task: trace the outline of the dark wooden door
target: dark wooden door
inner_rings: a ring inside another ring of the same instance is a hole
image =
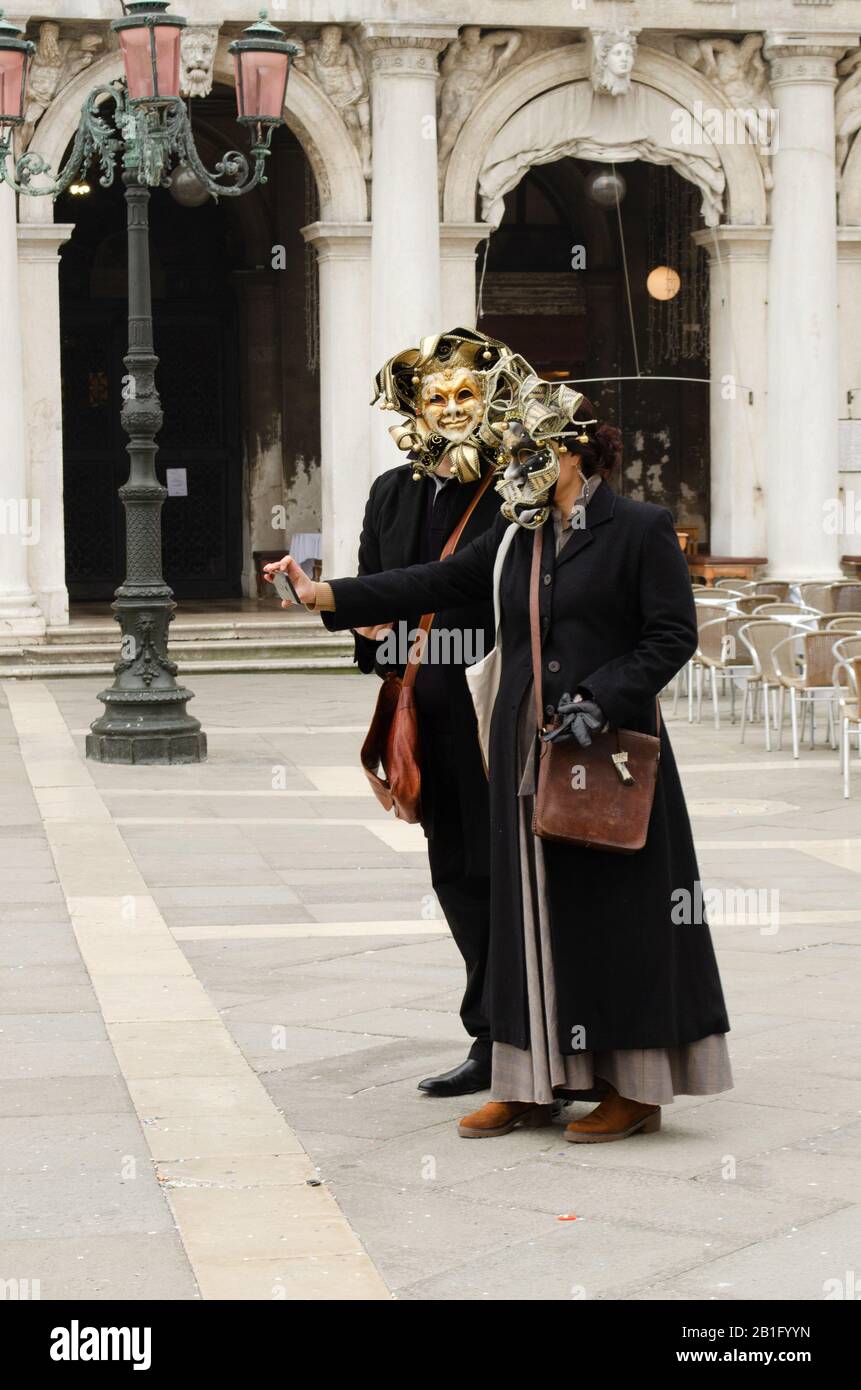
[[[241,459],[238,423],[237,331],[232,303],[214,298],[204,303],[156,304],[154,314],[156,352],[160,360],[156,379],[166,419],[158,441],[157,473],[164,484],[168,468],[186,470],[188,496],[167,497],[162,514],[164,573],[178,598],[231,597],[241,593]],[[125,518],[116,492],[128,476],[127,442],[120,423],[127,330],[125,301],[65,302],[62,323],[64,490],[67,582],[72,600],[108,600],[125,575]]]

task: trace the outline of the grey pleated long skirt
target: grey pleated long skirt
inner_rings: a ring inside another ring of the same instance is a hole
[[[521,775],[519,812],[523,923],[531,1047],[523,1050],[505,1043],[493,1043],[491,1100],[550,1103],[555,1092],[590,1091],[599,1079],[611,1083],[621,1096],[645,1103],[667,1105],[679,1094],[707,1095],[729,1090],[733,1083],[725,1034],[714,1034],[686,1045],[667,1048],[616,1049],[563,1055],[559,1049],[550,927],[542,841],[531,833],[534,792],[534,764],[535,714],[531,683],[520,708],[518,731]]]

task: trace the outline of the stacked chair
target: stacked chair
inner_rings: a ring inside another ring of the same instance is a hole
[[[766,751],[772,751],[774,736],[781,749],[788,696],[793,758],[799,758],[806,742],[813,749],[816,739],[816,713],[824,706],[827,739],[833,749],[838,750],[844,797],[850,795],[852,741],[861,757],[861,581],[798,582],[788,579],[750,581],[726,578],[711,586],[693,585],[699,635],[697,652],[675,681],[673,709],[677,713],[680,693],[686,689],[689,722],[701,722],[704,696],[712,699],[714,728],[720,729],[719,692],[729,695],[731,722],[736,722],[736,688],[742,688],[740,741],[744,742],[749,724],[762,721]]]

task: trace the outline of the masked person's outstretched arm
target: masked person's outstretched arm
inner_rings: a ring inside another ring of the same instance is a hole
[[[443,560],[391,570],[378,574],[313,583],[290,557],[264,567],[264,575],[271,583],[279,570],[287,573],[295,587],[300,601],[313,610],[326,614],[326,627],[333,631],[408,618],[415,613],[454,609],[492,597],[494,557],[508,524],[501,517],[497,523],[461,550]]]

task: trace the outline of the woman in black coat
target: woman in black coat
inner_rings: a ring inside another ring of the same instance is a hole
[[[491,934],[486,1003],[494,1045],[492,1100],[459,1124],[464,1138],[507,1134],[516,1125],[549,1123],[554,1098],[593,1090],[604,1097],[597,1108],[564,1131],[572,1142],[603,1142],[660,1128],[661,1106],[678,1094],[712,1094],[732,1086],[725,1035],[729,1026],[709,931],[702,914],[699,875],[685,801],[669,740],[662,722],[659,770],[647,841],[641,851],[623,856],[539,839],[531,834],[534,755],[537,744],[530,645],[529,594],[533,532],[519,526],[505,556],[500,585],[502,672],[490,730],[491,860]],[[655,698],[692,655],[698,645],[695,611],[687,568],[667,509],[618,497],[605,477],[618,458],[618,432],[596,423],[578,426],[576,453],[552,445],[560,473],[544,513],[539,601],[544,716],[567,712],[566,726],[580,743],[602,724],[655,733]],[[507,528],[503,519],[459,553],[440,562],[314,586],[287,556],[281,563],[307,606],[334,612],[334,625],[342,629],[476,602],[492,594],[495,555]],[[577,414],[593,414],[586,401]]]

